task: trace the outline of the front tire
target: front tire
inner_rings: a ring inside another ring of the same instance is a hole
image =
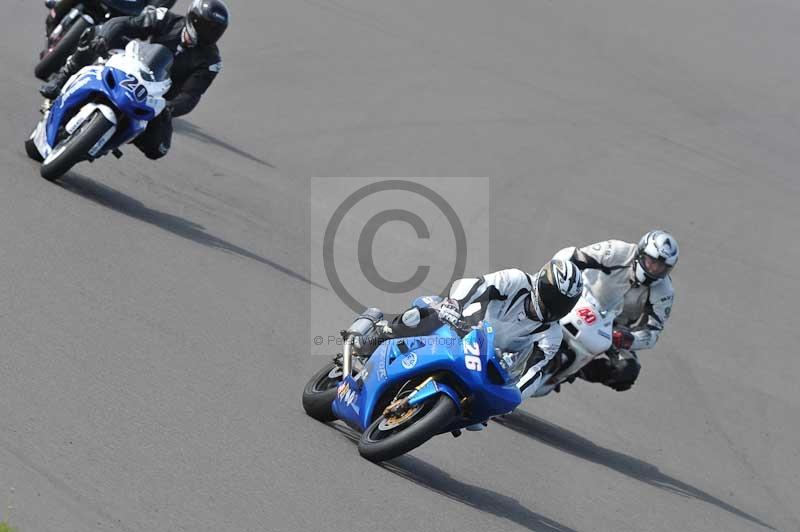
[[[45,82],[50,76],[64,65],[67,59],[76,49],[82,33],[91,25],[82,17],[78,17],[57,44],[42,57],[36,66],[34,72],[35,76]]]
[[[336,419],[332,410],[332,405],[337,393],[337,388],[342,379],[342,369],[339,365],[332,362],[326,365],[309,380],[304,389],[302,397],[302,404],[304,409],[309,416],[321,422],[330,422]]]
[[[56,146],[53,151],[55,158],[51,155],[42,166],[40,172],[42,177],[50,181],[54,181],[62,176],[76,164],[88,158],[88,152],[114,125],[99,111],[95,111],[75,132]]]
[[[44,160],[39,151],[33,139],[28,137],[24,144],[26,153],[29,158],[40,163]]]
[[[402,455],[418,447],[443,430],[454,418],[457,414],[457,407],[449,395],[441,394],[429,398],[420,405],[420,412],[414,415],[407,420],[395,426],[391,426],[391,421],[381,415],[368,427],[361,436],[358,446],[359,453],[366,459],[373,462],[382,462]]]

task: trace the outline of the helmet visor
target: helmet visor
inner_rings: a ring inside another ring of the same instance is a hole
[[[165,46],[157,44],[141,43],[138,48],[140,61],[149,69],[139,73],[145,81],[154,82],[159,82],[164,81],[169,78],[171,67],[173,63],[173,55]]]
[[[663,278],[671,271],[672,267],[662,260],[653,258],[648,255],[643,254],[641,265],[648,276],[659,279]]]

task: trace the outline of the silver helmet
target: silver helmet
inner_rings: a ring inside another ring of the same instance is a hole
[[[637,255],[633,267],[635,280],[639,283],[647,285],[659,279],[665,278],[676,264],[679,256],[679,248],[677,240],[667,232],[660,230],[653,230],[644,235],[639,241]]]

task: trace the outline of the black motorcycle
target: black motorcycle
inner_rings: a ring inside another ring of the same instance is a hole
[[[81,34],[89,27],[102,24],[112,17],[138,15],[148,5],[171,8],[178,0],[46,0],[45,4],[50,11],[46,24],[47,38],[46,48],[40,53],[40,59],[34,70],[35,76],[42,80],[46,80],[55,72],[63,66],[67,58],[76,50]],[[70,4],[71,8],[64,8]]]

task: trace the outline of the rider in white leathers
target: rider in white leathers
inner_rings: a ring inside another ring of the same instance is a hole
[[[466,278],[455,281],[451,287],[448,298],[425,307],[412,307],[388,323],[382,322],[379,327],[377,343],[389,338],[428,335],[446,322],[462,330],[466,330],[486,319],[494,329],[495,347],[514,378],[524,397],[529,397],[544,380],[554,372],[553,366],[561,359],[556,357],[562,340],[562,332],[558,320],[569,312],[579,299],[583,285],[580,269],[568,261],[551,260],[538,273],[530,275],[518,269],[506,269],[484,275],[478,278]],[[372,350],[377,342],[370,340]]]
[[[652,348],[658,339],[670,314],[674,299],[673,289],[669,273],[677,262],[679,251],[677,240],[665,231],[656,230],[646,233],[637,244],[616,240],[608,240],[580,248],[570,247],[560,250],[553,258],[571,261],[582,269],[584,282],[603,309],[616,314],[613,333],[613,346],[605,355],[597,358],[584,367],[578,376],[590,382],[600,382],[618,391],[628,390],[637,378],[641,368],[635,350]]]

